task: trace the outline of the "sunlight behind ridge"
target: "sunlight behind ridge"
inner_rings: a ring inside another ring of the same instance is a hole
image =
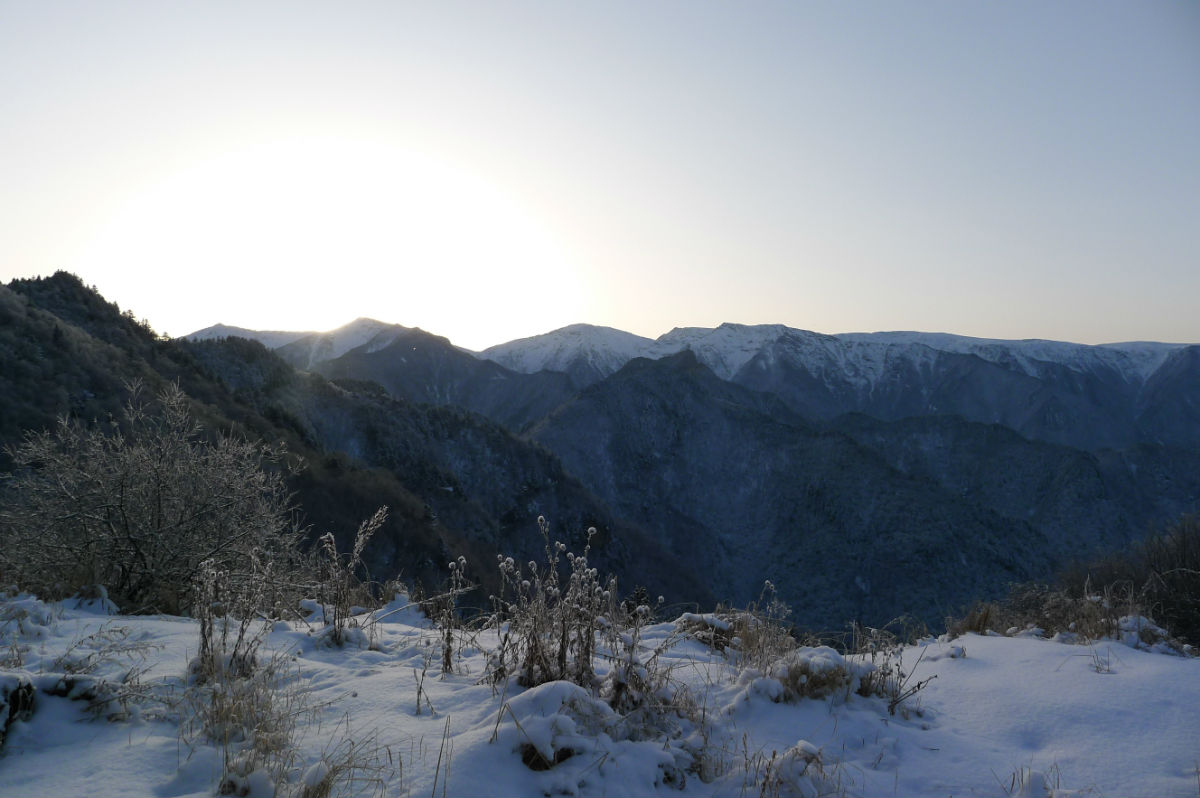
[[[507,334],[497,328],[497,309],[529,304],[536,328],[577,313],[580,291],[555,239],[517,198],[465,169],[431,156],[371,142],[297,137],[218,154],[188,164],[158,182],[139,188],[125,205],[116,208],[99,235],[86,246],[82,261],[102,288],[110,286],[137,307],[155,307],[153,296],[170,282],[197,293],[196,328],[216,320],[203,303],[221,307],[222,322],[237,324],[239,313],[257,325],[285,329],[332,328],[362,314],[436,331],[447,328],[478,330],[456,344],[481,346]],[[320,307],[304,306],[300,285],[306,283],[326,286]]]

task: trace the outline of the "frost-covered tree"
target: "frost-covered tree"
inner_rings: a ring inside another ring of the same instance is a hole
[[[0,579],[51,598],[100,585],[127,611],[177,612],[187,606],[189,589],[202,561],[234,573],[247,570],[251,553],[285,567],[295,560],[300,536],[292,521],[290,499],[279,466],[285,452],[231,435],[206,436],[189,412],[187,396],[176,386],[165,389],[154,402],[143,401],[141,388],[135,387],[120,420],[96,429],[60,417],[54,430],[29,434],[20,446],[8,450],[16,466],[7,480],[0,505]]]

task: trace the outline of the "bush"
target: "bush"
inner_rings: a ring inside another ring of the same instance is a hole
[[[1015,584],[1003,601],[977,603],[960,619],[947,619],[947,629],[951,634],[1026,631],[1035,629],[1048,636],[1058,634],[1083,640],[1122,637],[1129,619],[1152,618],[1168,630],[1174,648],[1181,640],[1195,644],[1200,638],[1200,516],[1185,516],[1159,534],[1140,542],[1130,549],[1087,564],[1074,567],[1060,574],[1055,584]]]
[[[221,795],[275,792],[286,779],[296,753],[294,739],[298,718],[306,712],[306,694],[294,686],[295,670],[286,652],[278,651],[260,658],[260,650],[271,629],[271,622],[260,617],[257,609],[264,604],[264,586],[272,582],[270,564],[252,556],[250,568],[253,579],[235,579],[208,559],[200,565],[196,578],[193,612],[199,623],[199,653],[188,665],[186,688],[183,692],[181,736],[187,744],[215,743],[222,753],[222,776],[217,792]]]
[[[386,520],[388,508],[382,505],[371,518],[360,523],[351,553],[339,553],[334,535],[328,532],[319,539],[319,563],[316,569],[319,580],[319,593],[321,597],[321,614],[326,625],[328,642],[341,648],[353,637],[358,637],[352,618],[357,605],[370,605],[375,602],[369,586],[369,574],[366,582],[359,576],[366,573],[363,557],[365,546]]]
[[[1120,617],[1125,614],[1140,614],[1141,607],[1137,597],[1127,588],[1117,591],[1110,584],[1102,596],[1083,584],[1076,595],[1064,587],[1037,583],[1024,583],[1011,586],[1008,595],[1000,602],[978,602],[960,619],[948,619],[947,630],[954,637],[969,632],[984,635],[990,632],[1011,634],[1036,632],[1048,637],[1058,634],[1067,640],[1091,641],[1115,636],[1118,630]]]
[[[541,567],[530,561],[527,571],[510,558],[498,558],[502,579],[502,595],[492,597],[494,609],[492,620],[500,643],[490,657],[489,676],[495,683],[514,675],[522,687],[534,687],[553,681],[566,681],[596,693],[628,722],[636,715],[638,724],[653,725],[657,716],[673,702],[668,671],[661,656],[679,640],[672,635],[652,650],[642,643],[643,630],[654,620],[653,610],[644,592],[624,602],[619,598],[616,577],[603,581],[588,561],[594,528],[588,530],[589,543],[581,556],[567,551],[565,544],[550,540],[548,522],[540,516],[537,523],[545,545],[546,563]],[[597,659],[610,664],[603,678],[594,670]]]
[[[209,442],[189,414],[187,397],[176,387],[165,389],[154,406],[142,402],[138,385],[120,418],[101,428],[87,428],[62,417],[53,431],[28,435],[21,446],[8,450],[17,468],[8,483],[0,523],[0,573],[5,581],[16,582],[46,598],[64,597],[99,584],[107,587],[109,595],[130,612],[158,611],[178,614],[190,604],[189,590],[204,561],[237,575],[255,552],[286,572],[295,561],[300,534],[292,524],[288,493],[278,469],[264,470],[264,464],[279,464],[285,452],[224,434]]]
[[[1200,644],[1200,516],[1192,515],[1183,518],[1160,535],[1152,537],[1142,544],[1136,560],[1144,570],[1136,576],[1142,579],[1152,615],[1175,635],[1193,644]]]
[[[546,563],[541,569],[534,561],[528,562],[528,572],[511,558],[497,557],[502,579],[501,595],[494,598],[495,618],[500,634],[500,645],[493,662],[493,679],[503,679],[515,670],[520,686],[531,687],[552,681],[565,680],[586,688],[596,687],[593,663],[597,633],[617,608],[614,579],[607,587],[600,582],[597,570],[588,566],[589,545],[582,556],[566,553],[571,569],[566,585],[561,584],[559,570],[560,561],[566,549],[564,544],[549,539],[549,525],[543,517],[538,517],[539,530],[545,543]]]
[[[788,620],[791,615],[791,608],[777,597],[773,583],[768,580],[764,584],[758,600],[749,604],[745,609],[733,609],[718,605],[714,613],[684,613],[673,622],[677,631],[727,655],[740,673],[746,671],[767,672],[778,661],[792,652],[800,645],[795,630]],[[816,639],[810,636],[805,643],[817,643]]]

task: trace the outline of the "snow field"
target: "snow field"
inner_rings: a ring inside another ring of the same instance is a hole
[[[332,777],[331,794],[442,795],[1072,795],[1196,795],[1200,745],[1200,661],[1108,641],[1082,646],[1024,636],[968,636],[905,647],[901,659],[912,680],[934,679],[890,714],[886,698],[859,696],[853,688],[872,671],[862,660],[822,647],[797,649],[764,671],[735,667],[733,656],[681,633],[689,618],[643,629],[642,651],[663,648],[659,664],[670,673],[660,704],[620,715],[588,690],[562,681],[525,689],[512,680],[493,685],[483,679],[495,632],[456,633],[454,673],[441,674],[440,632],[401,597],[378,611],[358,616],[360,646],[331,647],[318,622],[274,623],[260,655],[282,655],[289,674],[280,686],[300,711],[285,782],[273,784],[261,775],[238,782],[250,795],[297,794]],[[0,763],[0,795],[213,795],[225,767],[220,745],[181,732],[187,665],[198,646],[198,625],[188,618],[108,616],[101,605],[82,609],[23,597],[5,602],[0,617],[0,673],[26,675],[41,686],[79,668],[92,680],[118,682],[133,668],[141,701],[103,703],[91,714],[85,702],[38,692],[34,714],[11,724]],[[612,665],[600,650],[594,667],[602,679]]]

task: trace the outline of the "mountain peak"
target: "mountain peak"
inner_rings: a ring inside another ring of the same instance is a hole
[[[380,321],[370,317],[361,316],[337,329],[345,329],[351,327],[374,326],[378,327],[401,326],[385,322]]]
[[[544,334],[517,340],[487,348],[477,356],[495,362],[511,370],[523,373],[535,373],[541,371],[554,371],[566,373],[577,387],[588,385],[615,372],[631,359],[648,355],[654,347],[654,341],[615,328],[586,324],[573,324]]]

